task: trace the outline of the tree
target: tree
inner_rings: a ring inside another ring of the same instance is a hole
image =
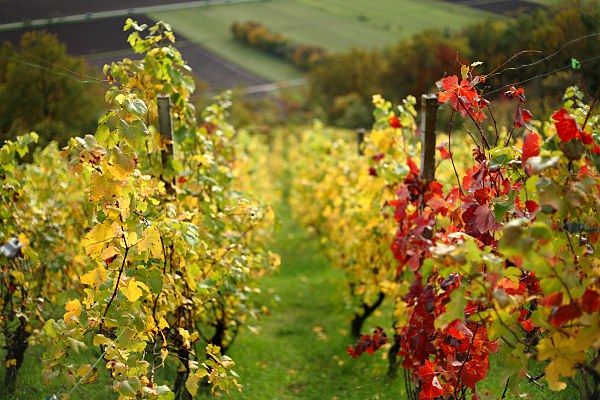
[[[0,49],[0,126],[0,142],[30,131],[37,131],[40,135],[40,144],[43,145],[53,140],[63,143],[70,137],[95,128],[96,121],[102,111],[103,106],[98,99],[102,99],[100,85],[94,85],[87,76],[93,74],[82,59],[68,55],[64,44],[60,43],[55,35],[42,31],[34,31],[23,34],[18,48],[14,48],[10,43],[5,43]]]

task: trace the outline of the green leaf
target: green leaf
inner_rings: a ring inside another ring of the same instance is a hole
[[[143,100],[135,98],[130,97],[126,97],[123,102],[122,105],[128,112],[135,115],[139,118],[143,118],[148,111],[146,106]]]
[[[464,320],[464,313],[468,300],[465,295],[463,286],[453,290],[450,296],[450,301],[446,305],[446,312],[442,314],[436,319],[434,324],[437,329],[443,329],[449,324],[457,319]]]
[[[496,170],[502,167],[509,161],[510,161],[510,157],[506,154],[502,154],[498,156],[493,158],[492,158],[489,164],[489,168],[492,170]]]
[[[103,124],[100,124],[97,129],[95,136],[96,139],[99,144],[108,148],[109,149],[113,148],[117,144],[118,140],[118,136],[115,132],[111,132],[107,125]]]
[[[165,385],[161,385],[156,387],[158,398],[158,400],[174,400],[175,398],[175,393],[171,391],[169,387]]]
[[[119,128],[122,134],[129,143],[133,149],[139,149],[144,145],[145,137],[149,135],[148,131],[145,125],[139,120],[134,120],[130,125],[125,121],[121,119],[119,123]]]
[[[113,389],[118,393],[123,396],[130,397],[136,397],[136,392],[132,387],[130,383],[126,380],[122,380],[124,381],[114,381],[113,385]]]

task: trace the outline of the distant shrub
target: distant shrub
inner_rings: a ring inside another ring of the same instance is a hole
[[[253,21],[247,21],[242,23],[234,21],[231,26],[231,31],[235,40],[251,47],[258,49],[274,56],[292,63],[299,68],[305,71],[309,70],[316,62],[326,55],[326,51],[321,47],[313,45],[294,43],[284,35],[270,31],[267,27],[260,23]]]

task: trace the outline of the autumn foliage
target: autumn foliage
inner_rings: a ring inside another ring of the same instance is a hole
[[[436,182],[421,180],[418,164],[408,158],[406,174],[396,189],[396,199],[390,203],[394,207],[397,230],[390,247],[397,262],[396,279],[401,282],[396,293],[392,341],[403,366],[410,374],[409,382],[414,389],[409,398],[430,399],[497,398],[516,388],[520,379],[545,380],[549,390],[564,390],[569,383],[578,390],[582,399],[598,396],[600,293],[596,253],[598,248],[600,177],[597,141],[598,115],[592,111],[597,98],[587,98],[576,88],[569,88],[565,96],[565,105],[546,121],[536,122],[525,106],[525,92],[513,86],[504,94],[517,105],[513,126],[505,130],[488,130],[486,124],[491,106],[480,89],[483,77],[473,74],[473,66],[464,66],[462,79],[451,75],[440,82],[439,103],[449,103],[451,111],[472,122],[472,158],[460,172],[456,169],[455,154],[448,152],[451,174],[441,174]],[[489,375],[491,356],[504,360],[493,374],[502,377],[505,388],[496,394],[477,391],[477,384]],[[365,336],[348,350],[354,356],[375,348],[376,338],[384,336],[378,327],[375,336]],[[544,365],[544,374],[534,379],[528,374],[531,358]],[[449,127],[447,140],[452,144],[452,131]],[[379,162],[386,163],[387,154]],[[404,135],[414,134],[406,129]]]

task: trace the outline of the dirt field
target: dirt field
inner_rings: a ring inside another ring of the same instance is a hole
[[[0,14],[0,23],[5,23],[27,21],[38,19],[54,18],[91,12],[107,11],[168,4],[170,1],[160,0],[104,0],[100,1],[96,0],[0,0],[0,6],[3,10]],[[179,3],[187,2],[192,0],[175,0]]]
[[[482,10],[495,13],[509,15],[513,15],[520,12],[530,12],[542,6],[532,2],[520,0],[501,0],[484,2],[476,0],[445,0],[448,2],[468,6]]]
[[[135,57],[126,40],[129,33],[122,30],[125,18],[110,18],[105,19],[49,26],[42,29],[57,34],[59,39],[66,44],[68,53],[86,57],[90,63],[100,68],[105,64],[127,57]],[[181,37],[180,41],[176,44],[185,59],[193,70],[195,75],[208,85],[210,90],[217,91],[242,86],[252,86],[270,82],[237,66],[197,45],[185,42]],[[17,45],[25,30],[0,32],[0,42],[9,41]],[[154,22],[142,16],[136,16],[135,19],[140,23],[153,24]]]

